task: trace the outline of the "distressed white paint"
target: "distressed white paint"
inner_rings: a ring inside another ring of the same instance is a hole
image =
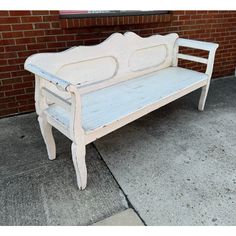
[[[141,71],[149,68],[156,67],[164,63],[167,57],[167,48],[164,44],[162,45],[161,45],[150,47],[139,49],[134,52],[129,58],[129,67],[131,71]]]
[[[77,62],[69,63],[60,67],[61,68],[57,71],[56,75],[61,78],[67,78],[70,83],[75,84],[84,85],[96,82],[97,81],[101,81],[113,78],[117,72],[118,68],[118,63],[115,57],[109,56],[110,57],[106,56],[107,57],[103,57]],[[73,71],[75,73],[70,73]],[[103,69],[106,68],[105,70]]]
[[[48,103],[50,104],[54,103],[58,105],[64,109],[66,110],[64,111],[70,112],[71,110],[71,104],[68,100],[64,99],[56,94],[52,92],[46,88],[42,88],[42,90],[41,91],[43,96],[47,98]]]
[[[169,67],[156,72],[136,79],[130,80],[89,93],[82,95],[81,99],[82,101],[82,126],[85,132],[90,132],[103,127],[103,126],[114,122],[135,112],[153,104],[174,93],[183,90],[184,88],[193,86],[200,83],[200,87],[206,85],[208,76],[205,74],[177,67]],[[65,126],[69,128],[70,118],[70,114],[64,110],[62,106],[56,105],[52,105],[47,111],[49,115],[59,119]]]
[[[201,63],[206,64],[208,63],[208,60],[207,59],[195,56],[183,54],[182,53],[178,53],[177,56],[180,60],[181,59],[192,61]]]
[[[72,158],[76,173],[78,187],[82,190],[86,188],[87,182],[87,172],[85,158],[86,153],[85,142],[85,133],[83,128],[82,127],[81,107],[82,107],[80,95],[77,90],[76,86],[70,85],[69,90],[71,94],[72,106],[72,110],[70,118],[70,135],[71,139],[73,142],[71,147],[72,153]]]
[[[52,125],[46,121],[48,120],[42,116],[39,116],[38,119],[40,127],[41,132],[45,142],[48,154],[48,156],[50,160],[54,160],[56,157],[56,148],[54,139],[52,133]]]
[[[87,183],[87,173],[85,161],[85,145],[164,105],[197,89],[202,87],[202,92],[199,103],[199,110],[203,110],[205,104],[213,67],[215,52],[218,46],[217,44],[183,39],[178,39],[178,34],[171,34],[164,36],[159,35],[143,38],[132,32],[128,32],[123,35],[119,33],[115,33],[102,43],[94,46],[86,46],[74,47],[61,53],[43,53],[34,55],[28,58],[25,63],[25,69],[33,72],[36,76],[36,90],[35,95],[36,111],[39,116],[40,127],[47,147],[48,154],[50,159],[55,159],[55,144],[50,127],[54,127],[72,140],[72,157],[76,172],[78,187],[84,189]],[[206,74],[178,67],[178,59],[190,60],[207,64]],[[179,46],[191,47],[209,51],[208,59],[178,53]]]

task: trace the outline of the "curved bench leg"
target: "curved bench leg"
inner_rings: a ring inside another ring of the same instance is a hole
[[[204,109],[207,97],[209,88],[209,85],[207,85],[203,87],[202,88],[201,94],[198,107],[198,110],[203,111]]]
[[[72,158],[74,166],[76,173],[77,180],[77,184],[80,190],[82,190],[86,188],[87,182],[87,171],[85,159],[86,152],[85,145],[80,144],[72,143],[71,149],[72,151]]]
[[[54,160],[56,157],[56,148],[54,138],[52,132],[52,127],[43,117],[39,116],[38,119],[42,135],[44,139],[44,141],[46,145],[48,156],[50,160]]]

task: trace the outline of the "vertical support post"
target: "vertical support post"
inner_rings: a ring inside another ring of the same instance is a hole
[[[35,102],[36,112],[38,115],[38,119],[40,127],[41,132],[45,143],[46,145],[48,156],[50,160],[54,160],[56,157],[56,147],[54,138],[52,132],[52,126],[48,123],[46,118],[44,114],[43,113],[44,109],[46,109],[48,105],[47,104],[46,99],[44,96],[43,97],[41,92],[42,84],[44,82],[40,77],[36,75],[35,78]]]
[[[70,123],[70,135],[72,139],[73,142],[71,148],[72,154],[72,158],[76,174],[77,180],[77,184],[80,190],[82,190],[86,188],[87,182],[87,171],[85,158],[86,154],[85,135],[84,131],[82,127],[81,103],[81,99],[78,90],[75,85],[70,85],[67,90],[71,92],[72,102],[72,111]]]
[[[173,51],[173,55],[172,66],[174,66],[174,67],[178,66],[178,57],[177,57],[179,50],[178,40],[176,38],[176,41],[174,45]]]
[[[208,84],[203,87],[202,88],[201,94],[198,106],[198,110],[203,111],[204,109],[207,97],[210,85],[211,78],[213,70],[214,61],[215,55],[216,50],[218,46],[217,47],[210,50],[209,53],[207,66],[206,70],[205,74],[206,73],[208,77],[207,83]]]

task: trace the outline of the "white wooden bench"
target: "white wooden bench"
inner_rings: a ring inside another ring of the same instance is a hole
[[[25,61],[25,69],[35,74],[36,83],[35,90],[36,111],[38,115],[38,119],[43,137],[46,144],[48,155],[51,160],[56,159],[56,151],[54,139],[52,133],[52,125],[72,141],[72,156],[77,178],[78,188],[85,189],[87,182],[87,174],[85,158],[86,151],[85,146],[97,139],[143,116],[148,113],[165,105],[197,89],[202,88],[198,109],[203,111],[211,79],[215,54],[218,44],[185,39],[178,38],[177,34],[173,33],[165,36],[155,35],[145,38],[139,36],[132,32],[128,32],[124,34],[115,33],[99,45],[74,47],[61,53],[42,53],[31,56]],[[206,72],[202,73],[178,67],[178,58],[206,64]],[[209,51],[208,58],[204,58],[178,53],[180,46],[187,47]]]

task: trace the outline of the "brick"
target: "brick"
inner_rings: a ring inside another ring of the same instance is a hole
[[[6,24],[7,25],[0,25],[0,32],[6,31],[10,31],[11,30],[11,26]]]
[[[31,12],[29,11],[10,11],[10,16],[20,16],[31,15]]]
[[[17,95],[16,98],[17,100],[22,101],[23,100],[34,99],[34,94],[33,93],[31,94]]]
[[[28,93],[33,93],[34,92],[34,88],[25,88],[26,95]]]
[[[3,45],[0,47],[0,53],[4,53],[5,49]]]
[[[48,47],[48,48],[57,47],[65,47],[66,46],[66,42],[55,42],[51,43],[47,43]]]
[[[0,18],[0,25],[5,24],[20,23],[20,18],[18,17],[7,17],[5,18]]]
[[[35,29],[50,29],[50,23],[35,23],[34,26]]]
[[[11,51],[15,52],[18,51],[22,51],[26,50],[26,45],[13,45],[11,46],[5,46],[5,51],[7,52],[11,52]]]
[[[12,102],[6,104],[7,106],[7,108],[17,108],[20,104],[21,106],[21,103],[16,101]]]
[[[30,82],[28,81],[34,82],[34,78],[33,74],[31,75],[32,74],[22,77],[23,82]]]
[[[4,65],[6,66],[1,66],[0,69],[4,69],[6,71],[18,71],[19,70],[19,66],[17,65]]]
[[[49,13],[49,11],[38,11],[34,10],[33,12],[32,10],[32,15],[41,15],[39,16],[44,15],[48,15]]]
[[[42,22],[42,17],[40,16],[31,16],[27,17],[21,17],[21,19],[22,23],[37,22]]]
[[[21,58],[25,58],[30,56],[34,53],[31,51],[23,51],[21,52],[17,52],[18,57]]]
[[[4,38],[16,38],[23,37],[23,32],[21,32],[17,31],[19,32],[2,32],[3,39]]]
[[[0,11],[0,17],[5,16],[9,16],[9,11]]]
[[[46,15],[48,16],[43,16],[43,21],[47,22],[52,21],[58,21],[59,19],[59,15]]]
[[[4,85],[0,86],[0,91],[2,92],[3,91],[7,91],[12,89],[12,84],[7,84],[9,85]]]
[[[25,37],[31,37],[40,36],[44,36],[45,32],[44,30],[34,30],[32,31],[25,31],[24,34]]]
[[[0,79],[10,78],[11,75],[10,72],[5,72],[1,73],[0,71]],[[2,81],[1,79],[1,83],[4,83]]]
[[[32,87],[33,86],[32,82],[27,82],[27,83],[13,84],[13,88],[16,89],[25,88]]]
[[[60,14],[59,11],[50,11],[50,14],[53,15],[59,15]]]
[[[15,95],[24,94],[25,92],[25,90],[23,89],[19,89],[17,90],[13,90],[5,92],[6,97],[15,96]]]
[[[0,67],[3,66],[7,65],[8,63],[7,59],[0,59]]]
[[[83,44],[83,41],[67,41],[66,43],[66,47],[68,47],[79,46]]]
[[[1,43],[1,45],[11,45],[15,44],[15,43],[14,39],[5,39],[0,41]]]
[[[63,36],[58,36],[56,37],[57,41],[62,41],[75,40],[75,35],[61,35]]]
[[[33,25],[31,24],[15,24],[17,25],[12,25],[12,29],[15,31],[16,29],[16,31],[19,30],[32,30],[33,29]]]
[[[73,24],[72,24],[74,28],[80,27],[80,20],[78,19],[74,19],[73,22]],[[69,28],[69,23],[68,26]]]
[[[67,19],[61,19],[60,24],[61,28],[68,28]]]
[[[15,100],[15,98],[13,97],[3,97],[5,98],[0,98],[0,103],[1,105],[5,103],[14,102]],[[1,107],[1,106],[0,105],[0,107]]]
[[[180,20],[190,20],[191,19],[191,15],[180,15],[178,19],[178,20],[182,21]]]
[[[51,24],[51,28],[59,28],[60,26],[59,22],[52,22]]]
[[[54,29],[52,30],[45,30],[45,35],[56,35],[63,34],[63,32],[59,29]]]
[[[22,81],[22,79],[20,78],[8,78],[10,79],[6,79],[2,80],[2,84],[5,85],[17,83],[21,83]]]
[[[34,111],[35,110],[35,106],[33,104],[31,105],[22,106],[18,108],[19,110],[19,112],[25,112]]]
[[[37,44],[33,44],[27,45],[27,48],[28,50],[32,50],[37,49],[35,50],[39,49],[43,49],[48,47],[47,46],[46,43],[35,43]]]
[[[17,53],[15,52],[7,52],[3,53],[0,53],[0,59],[4,59],[13,58],[17,57]]]
[[[191,19],[202,19],[202,15],[198,14],[196,15],[191,15]]]
[[[74,20],[72,19],[67,19],[67,22],[68,28],[73,28],[74,26]],[[80,22],[84,21],[83,19],[79,19],[76,21]],[[79,23],[79,25],[83,25],[80,23]]]
[[[46,36],[42,37],[37,37],[37,42],[40,42],[38,43],[43,42],[47,42],[54,41],[55,42],[56,41],[56,37],[54,36]]]
[[[35,41],[35,38],[20,38],[15,40],[16,44],[24,44],[35,43],[36,39]]]
[[[1,104],[0,108],[0,112],[7,109],[8,107],[6,103],[5,104]],[[0,97],[4,96],[4,93],[1,94],[0,92]]]
[[[9,59],[7,60],[9,65],[16,64],[23,64],[25,60],[24,58],[11,58],[13,59]]]
[[[19,76],[23,76],[27,75],[30,73],[28,71],[24,70],[20,71],[15,71],[11,72],[11,77],[18,77],[18,78],[15,79],[18,79],[19,77]],[[20,78],[21,80],[22,78],[21,77]]]

